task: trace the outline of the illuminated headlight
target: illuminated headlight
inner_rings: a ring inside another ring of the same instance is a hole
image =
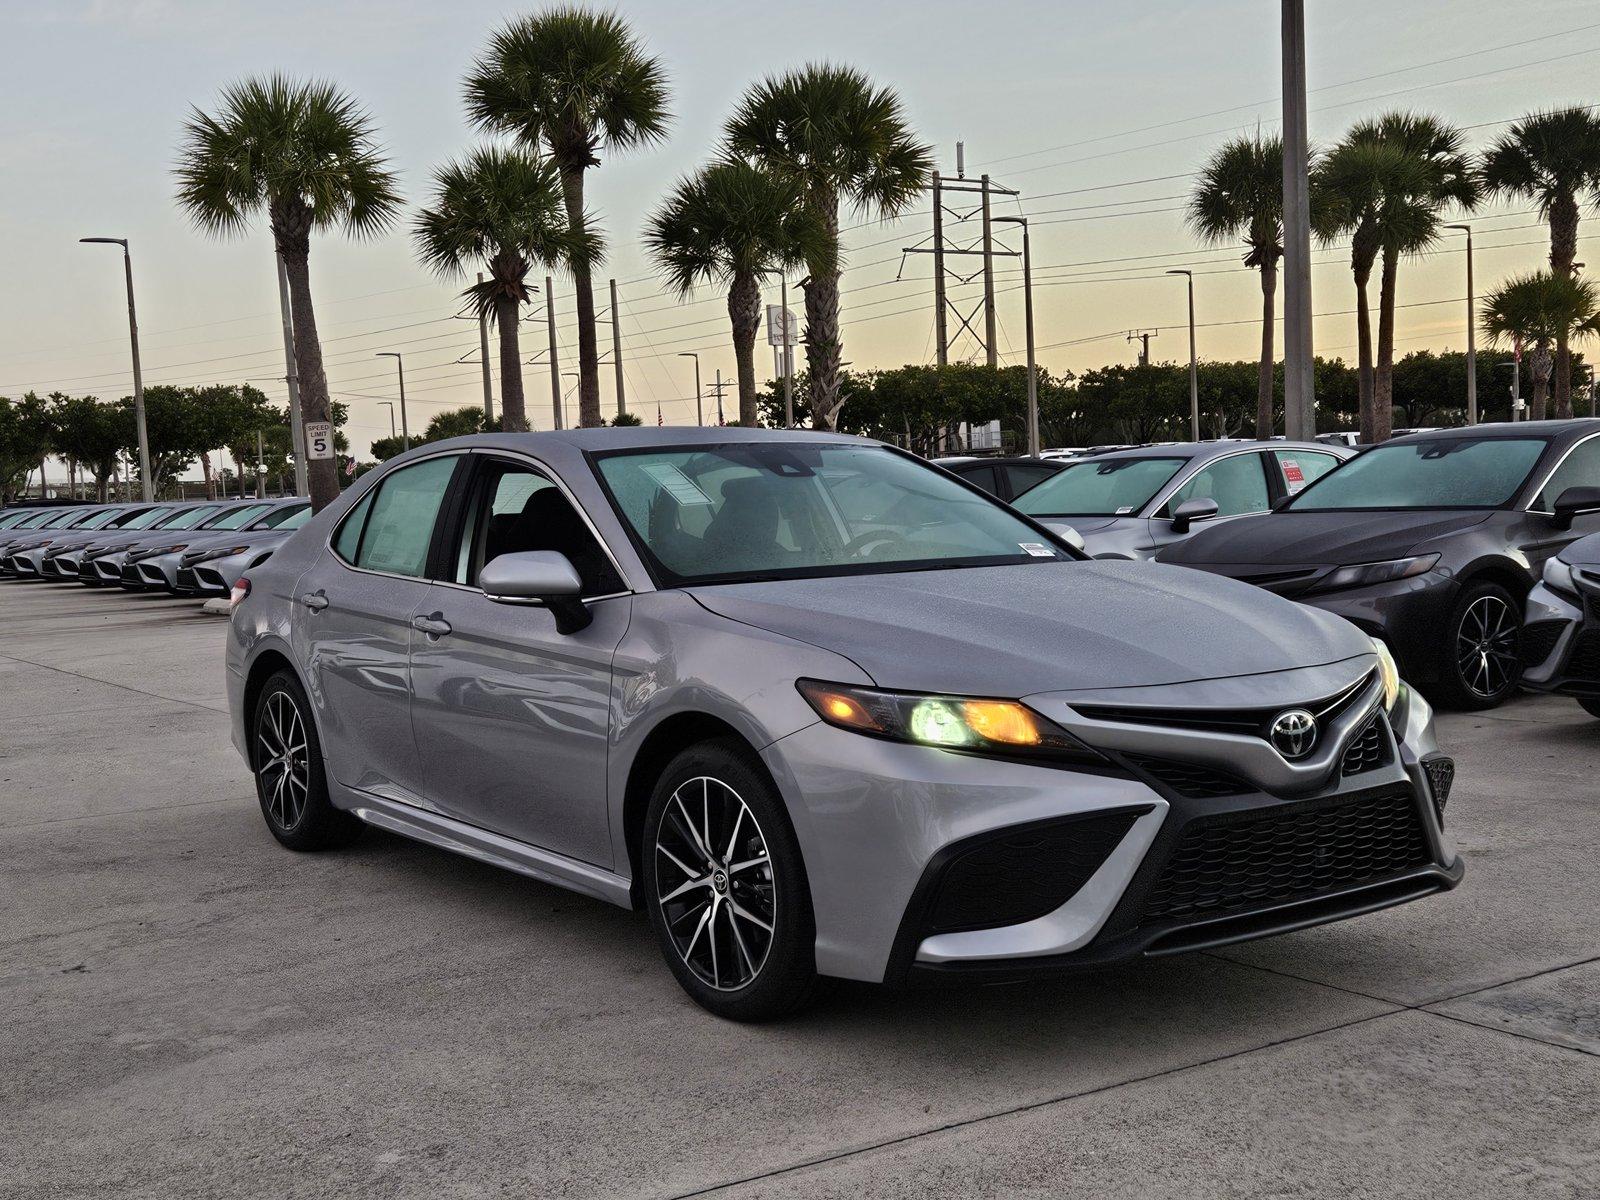
[[[1379,672],[1382,683],[1385,710],[1392,710],[1400,695],[1402,684],[1397,663],[1387,645],[1379,638],[1373,636],[1371,640],[1379,662]]]
[[[1553,557],[1545,563],[1542,574],[1543,583],[1552,590],[1572,598],[1577,598],[1578,594],[1571,567],[1558,558]]]
[[[901,693],[801,679],[796,687],[821,718],[829,724],[869,736],[959,751],[1086,762],[1103,761],[1098,754],[1038,713],[1017,701]]]
[[[1433,568],[1439,560],[1439,553],[1402,559],[1345,566],[1333,571],[1316,585],[1315,592],[1376,585],[1420,576]]]

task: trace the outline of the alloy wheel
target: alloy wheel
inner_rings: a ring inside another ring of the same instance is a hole
[[[1521,668],[1518,650],[1519,622],[1508,604],[1497,595],[1489,594],[1476,598],[1464,612],[1457,632],[1456,647],[1458,673],[1463,685],[1472,695],[1481,699],[1491,699],[1500,694],[1519,677]]]
[[[658,900],[667,929],[683,963],[706,985],[720,991],[734,991],[749,985],[760,972],[772,946],[776,914],[774,875],[765,837],[749,806],[731,786],[715,778],[701,776],[687,780],[676,789],[665,806],[654,840]]]
[[[284,831],[295,829],[304,814],[309,796],[310,776],[308,746],[304,723],[298,707],[288,692],[278,691],[269,696],[258,719],[257,738],[257,773],[262,783],[268,817]]]

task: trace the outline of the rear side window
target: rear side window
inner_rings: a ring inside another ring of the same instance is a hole
[[[456,455],[429,460],[394,471],[383,479],[370,501],[364,498],[341,526],[334,548],[341,558],[358,568],[419,578],[424,575],[433,531],[458,460]]]
[[[987,464],[977,466],[956,468],[955,473],[968,482],[992,494],[997,494],[998,488],[994,466]]]

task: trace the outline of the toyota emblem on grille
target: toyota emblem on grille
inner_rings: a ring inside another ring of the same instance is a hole
[[[1309,753],[1315,744],[1317,733],[1315,717],[1303,708],[1281,713],[1273,722],[1270,732],[1270,738],[1275,748],[1287,759],[1298,759]]]

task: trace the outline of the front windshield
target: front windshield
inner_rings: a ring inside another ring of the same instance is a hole
[[[311,516],[309,504],[296,506],[283,506],[275,509],[264,516],[251,528],[264,530],[269,529],[298,529]]]
[[[169,506],[146,510],[121,527],[125,530],[138,530],[148,528],[152,526],[163,518],[172,514],[172,510]]]
[[[211,514],[212,510],[202,507],[198,507],[178,511],[170,515],[165,519],[156,524],[153,528],[164,530],[184,530],[192,528],[206,517]]]
[[[1528,476],[1548,445],[1544,439],[1458,437],[1380,446],[1346,462],[1297,496],[1288,507],[1295,511],[1326,511],[1331,510],[1493,508],[1509,503]]]
[[[1067,467],[1026,492],[1015,501],[1015,506],[1023,512],[1036,516],[1136,516],[1189,459],[1181,457],[1146,456],[1082,461]]]
[[[1073,557],[991,499],[908,457],[864,444],[754,443],[616,453],[599,458],[598,468],[616,504],[659,575],[674,583],[765,579],[1066,560]]]
[[[89,529],[100,529],[112,521],[122,510],[118,509],[108,509],[96,514],[84,523],[80,528]]]
[[[266,510],[268,506],[264,504],[258,504],[225,510],[205,523],[200,527],[210,530],[229,531],[242,528]]]

